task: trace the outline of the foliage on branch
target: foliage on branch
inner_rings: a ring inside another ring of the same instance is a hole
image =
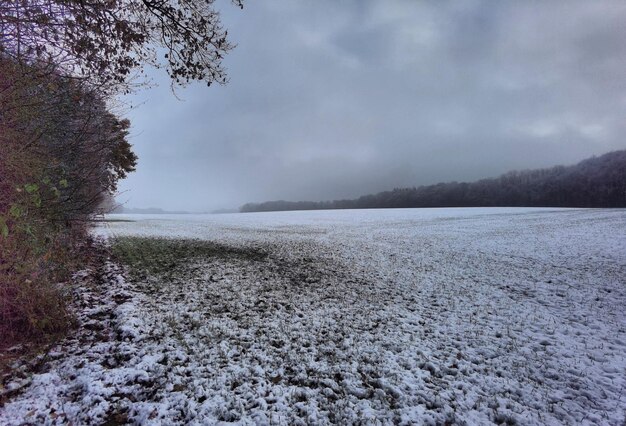
[[[227,40],[227,32],[222,28],[219,15],[214,6],[214,0],[110,0],[96,1],[74,0],[9,0],[0,2],[0,53],[11,56],[21,61],[44,61],[62,64],[68,74],[85,77],[100,85],[127,88],[134,71],[141,71],[144,64],[165,67],[170,77],[178,84],[185,84],[193,80],[205,81],[209,85],[215,82],[225,83],[226,77],[222,62],[223,57],[233,46]],[[235,4],[242,7],[241,0],[234,0]]]

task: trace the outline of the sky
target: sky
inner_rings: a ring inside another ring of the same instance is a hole
[[[534,1],[270,0],[246,2],[243,11],[227,2],[218,3],[223,23],[236,47],[224,61],[230,81],[225,86],[194,84],[173,94],[164,71],[149,70],[156,86],[136,93],[125,100],[137,106],[127,113],[133,124],[130,140],[139,158],[137,170],[121,183],[118,201],[129,207],[152,207],[199,212],[270,200],[326,200],[355,197],[398,187],[410,187],[446,181],[470,181],[510,171],[575,163],[585,158],[626,147],[626,1]]]

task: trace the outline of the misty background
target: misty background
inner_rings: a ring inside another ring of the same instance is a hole
[[[222,208],[236,208],[245,203],[279,199],[312,201],[355,197],[393,188],[456,180],[469,181],[513,170],[571,164],[590,156],[625,148],[626,88],[626,1],[497,2],[493,1],[324,1],[247,2],[242,11],[225,1],[219,5],[231,41],[238,45],[224,60],[231,80],[226,86],[192,85],[176,92],[182,101],[176,100],[162,71],[148,70],[158,86],[132,95],[125,100],[137,106],[127,114],[133,124],[131,143],[140,160],[137,171],[121,182],[118,200],[128,207],[158,207],[170,210],[207,211]]]

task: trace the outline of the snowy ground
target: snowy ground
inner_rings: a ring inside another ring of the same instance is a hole
[[[38,372],[19,374],[1,386],[13,396],[0,410],[0,424],[42,423],[119,424],[130,422],[152,424],[234,422],[240,424],[624,424],[626,417],[626,210],[484,209],[405,209],[401,210],[331,211],[189,216],[116,216],[135,222],[111,222],[96,231],[112,240],[118,257],[128,264],[125,273],[113,262],[90,274],[106,286],[94,285],[85,273],[78,303],[84,330],[54,349]]]

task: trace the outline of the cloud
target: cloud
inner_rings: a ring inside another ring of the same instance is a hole
[[[164,78],[155,72],[159,87],[133,95],[132,102],[146,102],[131,113],[134,144],[140,158],[139,170],[122,185],[130,205],[203,210],[271,199],[326,199],[350,197],[399,186],[411,186],[449,180],[469,180],[493,175],[515,168],[532,168],[574,162],[594,154],[625,148],[626,80],[622,74],[626,66],[626,3],[619,1],[494,2],[490,1],[323,1],[315,2],[248,2],[243,11],[224,5],[224,23],[237,47],[228,57],[229,85],[207,88],[197,84],[179,92],[184,102],[174,99]]]

